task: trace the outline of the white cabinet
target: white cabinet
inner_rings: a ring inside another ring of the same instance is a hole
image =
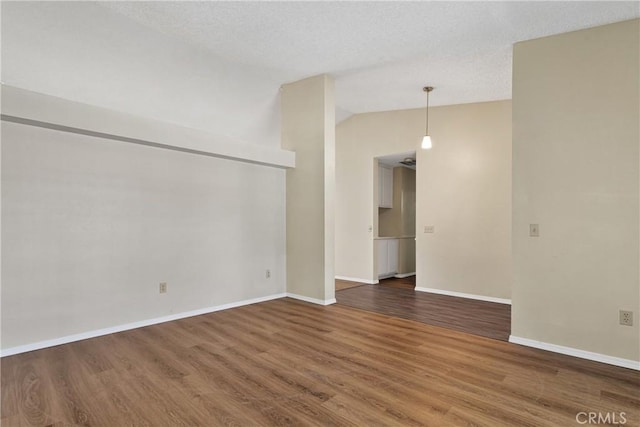
[[[388,240],[378,240],[378,277],[382,277],[388,274]]]
[[[398,250],[399,242],[397,239],[388,240],[388,270],[389,274],[397,274],[398,270]]]
[[[383,165],[379,165],[378,175],[379,181],[379,202],[378,206],[384,208],[393,208],[393,168]]]
[[[392,276],[396,274],[398,270],[398,239],[380,239],[378,242],[378,277],[383,278]]]

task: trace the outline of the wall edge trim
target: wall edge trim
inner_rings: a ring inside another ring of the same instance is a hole
[[[416,275],[416,272],[410,272],[408,273],[404,273],[396,274],[392,277],[399,278],[404,278]]]
[[[0,350],[0,357],[4,357],[65,344],[111,334],[167,322],[214,312],[267,301],[275,299],[283,298],[288,295],[284,293],[278,293],[261,297],[233,302],[175,314],[148,319],[80,333],[18,346]]]
[[[335,279],[339,280],[343,280],[347,281],[356,282],[367,284],[378,284],[379,282],[378,280],[374,280],[358,278],[343,276],[335,276]]]
[[[511,299],[507,299],[487,296],[471,294],[452,291],[430,288],[420,287],[416,286],[415,291],[431,293],[464,298],[496,303],[503,304],[511,305]]]
[[[295,167],[295,160],[287,159],[282,159],[275,161],[260,160],[263,156],[256,155],[224,154],[217,152],[178,146],[165,143],[155,142],[149,139],[143,139],[119,135],[114,133],[109,133],[96,131],[86,128],[73,127],[55,123],[36,120],[4,114],[1,114],[0,120],[7,122],[53,130],[63,132],[71,133],[104,139],[176,151],[199,155],[243,162],[248,163],[285,169]]]
[[[293,293],[286,292],[286,297],[287,297],[314,304],[326,306],[329,305],[337,303],[335,298],[324,300],[305,296]]]
[[[516,336],[510,334],[509,341],[511,343],[562,354],[612,365],[630,369],[640,371],[640,361],[631,360],[589,351],[544,342]]]

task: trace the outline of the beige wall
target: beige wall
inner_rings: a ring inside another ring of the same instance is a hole
[[[378,208],[378,236],[385,237],[400,237],[415,236],[416,210],[416,174],[415,170],[399,166],[393,168],[393,208]],[[398,274],[416,273],[415,253],[415,238],[398,239]]]
[[[513,336],[634,360],[640,359],[639,278],[639,129],[640,21],[635,20],[516,44],[514,51],[513,96],[514,145],[513,222],[514,270],[512,332]],[[618,309],[634,310],[636,324],[632,327],[618,325]],[[529,223],[540,224],[540,238],[529,237]]]
[[[418,149],[424,130],[424,109],[395,111],[355,115],[337,126],[336,154],[336,275],[372,281],[376,279],[373,251],[373,233],[369,229],[377,219],[377,209],[374,204],[375,157],[417,150],[416,200],[417,210],[417,286],[501,298],[510,298],[511,274],[511,101],[501,101],[434,108],[430,110],[430,127],[435,147],[428,152]],[[422,234],[425,225],[435,225],[435,234]]]
[[[416,185],[415,180],[416,174],[414,170],[403,167],[393,167],[393,208],[379,208],[378,236],[383,237],[415,236],[415,216],[416,200],[415,193]]]
[[[296,168],[287,170],[286,182],[287,292],[320,303],[334,303],[334,208],[333,204],[335,181],[335,122],[333,81],[326,74],[291,83],[283,86],[281,96],[282,120],[282,148],[296,151]]]
[[[409,238],[405,239],[398,239],[398,274],[400,275],[412,273],[415,273],[416,269],[416,242],[414,238]]]

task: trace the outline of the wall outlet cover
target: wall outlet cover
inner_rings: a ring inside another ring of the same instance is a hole
[[[620,325],[629,326],[633,326],[633,312],[631,311],[620,310],[619,313],[619,321]]]

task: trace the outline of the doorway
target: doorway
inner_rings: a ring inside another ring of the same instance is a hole
[[[415,279],[416,269],[416,175],[417,168],[416,151],[378,157],[374,159],[374,166],[377,170],[377,179],[374,183],[374,192],[377,196],[377,202],[374,211],[374,257],[375,275],[381,283],[390,278],[403,279],[411,277]]]
[[[508,340],[510,329],[510,306],[486,301],[415,291],[416,281],[416,181],[417,165],[414,160],[416,153],[410,152],[373,158],[371,163],[373,170],[373,202],[371,206],[372,225],[369,229],[373,239],[371,256],[373,267],[372,276],[377,279],[369,282],[357,282],[345,280],[336,280],[336,303],[364,310],[416,321],[504,341]]]

